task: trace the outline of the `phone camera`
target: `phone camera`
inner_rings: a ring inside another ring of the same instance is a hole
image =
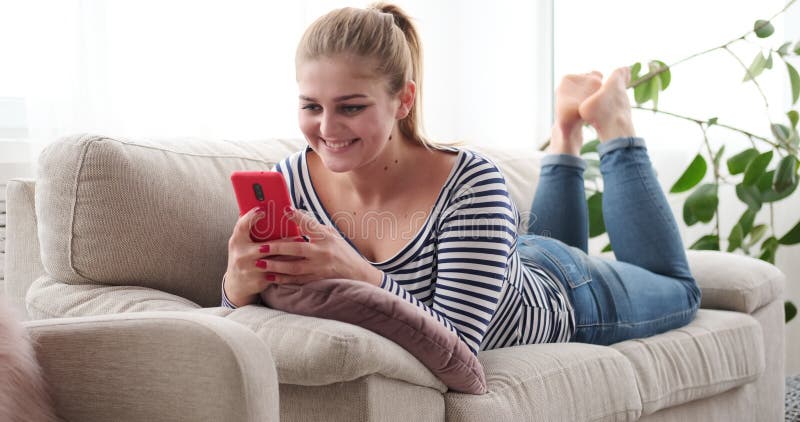
[[[264,199],[264,195],[263,190],[260,184],[256,183],[253,185],[253,189],[257,200],[259,201],[263,201]]]

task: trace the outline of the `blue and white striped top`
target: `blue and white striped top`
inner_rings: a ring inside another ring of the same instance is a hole
[[[458,152],[457,160],[425,223],[413,239],[393,257],[385,261],[371,264],[385,273],[381,287],[422,308],[462,339],[475,355],[478,351],[525,344],[568,342],[574,333],[574,313],[561,284],[533,262],[522,261],[517,249],[517,228],[520,216],[508,193],[505,180],[497,167],[487,158],[473,151],[448,147],[444,149]],[[320,223],[336,227],[330,215],[321,203],[314,189],[307,162],[307,148],[282,160],[274,169],[285,176],[294,208],[310,211]],[[223,289],[223,306],[234,307],[225,297]]]

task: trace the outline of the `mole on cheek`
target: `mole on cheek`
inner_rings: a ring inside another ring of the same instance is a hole
[[[388,170],[388,166],[385,166],[384,169],[386,172]]]

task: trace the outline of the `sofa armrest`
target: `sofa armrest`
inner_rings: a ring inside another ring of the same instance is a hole
[[[727,310],[743,312],[750,314],[775,300],[783,297],[786,277],[778,268],[764,261],[749,257],[725,252],[687,250],[687,256],[691,271],[697,281],[702,293],[701,308]]]
[[[200,306],[187,299],[168,293],[150,288],[137,286],[117,286],[94,284],[69,284],[56,280],[47,274],[38,278],[30,287],[26,296],[26,307],[31,319],[38,319],[85,316],[102,315],[120,313],[151,311],[184,311],[200,309]]]
[[[275,366],[267,346],[252,332],[239,324],[218,317],[180,312],[148,312],[144,313],[29,321],[23,323],[31,335],[38,360],[51,390],[58,415],[65,420],[96,421],[186,420],[199,421],[279,421],[278,383]]]
[[[33,179],[16,178],[8,181],[6,189],[6,212],[5,269],[5,292],[12,305],[22,312],[24,318],[29,319],[25,310],[25,294],[31,283],[41,275],[46,274],[41,262],[34,202],[36,183]]]

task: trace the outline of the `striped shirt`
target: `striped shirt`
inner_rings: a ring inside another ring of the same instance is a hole
[[[517,232],[520,216],[508,193],[505,180],[497,167],[487,158],[473,151],[448,147],[443,149],[458,152],[456,162],[440,192],[429,216],[414,238],[393,257],[382,262],[369,262],[384,273],[380,287],[423,309],[465,342],[475,355],[478,351],[525,344],[568,342],[574,333],[574,313],[562,285],[532,261],[522,258],[517,250]],[[312,213],[321,224],[336,226],[315,192],[309,171],[306,149],[283,159],[274,169],[284,174],[294,207]],[[226,298],[223,290],[223,306],[234,307]],[[356,251],[355,245],[343,235]]]

